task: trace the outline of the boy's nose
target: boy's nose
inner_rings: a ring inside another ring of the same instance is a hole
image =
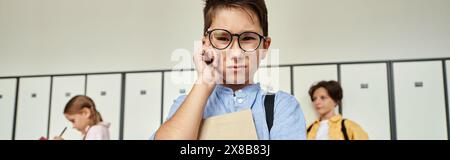
[[[238,41],[238,39],[234,38],[231,44],[230,45],[228,52],[228,56],[229,55],[231,59],[236,60],[237,60],[241,59],[243,55],[242,52],[243,52],[239,46]]]

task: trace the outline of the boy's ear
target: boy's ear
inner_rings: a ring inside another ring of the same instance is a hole
[[[269,49],[269,48],[271,44],[271,38],[270,37],[266,37],[266,38],[263,42],[263,49]]]
[[[269,52],[269,50],[268,50],[271,44],[271,39],[272,38],[268,37],[263,41],[263,49],[261,55],[261,59],[265,59],[267,55]]]

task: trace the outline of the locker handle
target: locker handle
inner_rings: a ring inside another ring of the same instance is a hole
[[[2,97],[4,96],[0,94],[0,99],[4,98]]]
[[[37,94],[36,93],[32,93],[31,96],[32,98],[36,98],[37,96]]]
[[[423,87],[423,82],[419,81],[420,82],[415,82],[414,84],[416,88]]]
[[[65,93],[66,98],[67,97],[70,97],[72,95],[70,94],[72,93],[69,92]]]
[[[146,95],[146,90],[141,90],[140,93],[142,95]]]
[[[181,94],[185,94],[186,92],[186,90],[184,89],[180,89],[179,92]]]
[[[101,96],[105,96],[106,95],[106,91],[101,91],[100,94]]]
[[[360,86],[361,89],[368,89],[369,88],[369,84],[367,83],[361,83]]]

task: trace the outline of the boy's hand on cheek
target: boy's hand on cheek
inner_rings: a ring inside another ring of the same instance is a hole
[[[218,71],[219,64],[220,60],[219,53],[217,52],[212,48],[207,46],[203,46],[201,50],[196,52],[194,56],[194,61],[198,75],[198,78],[196,84],[203,84],[214,85],[218,82],[220,75]]]

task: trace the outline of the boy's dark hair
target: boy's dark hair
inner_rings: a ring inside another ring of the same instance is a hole
[[[205,6],[203,11],[204,17],[204,32],[202,33],[206,33],[209,27],[211,26],[213,17],[214,17],[215,13],[218,9],[225,8],[238,8],[243,9],[246,11],[250,11],[249,13],[250,15],[253,11],[254,13],[258,18],[263,31],[264,36],[268,36],[268,21],[267,10],[266,5],[264,0],[205,0]]]
[[[343,91],[341,86],[339,82],[335,81],[331,80],[333,81],[321,81],[314,85],[310,87],[309,94],[312,101],[313,99],[313,95],[316,90],[320,88],[325,88],[323,89],[327,90],[328,94],[339,106],[340,107],[342,107]]]

